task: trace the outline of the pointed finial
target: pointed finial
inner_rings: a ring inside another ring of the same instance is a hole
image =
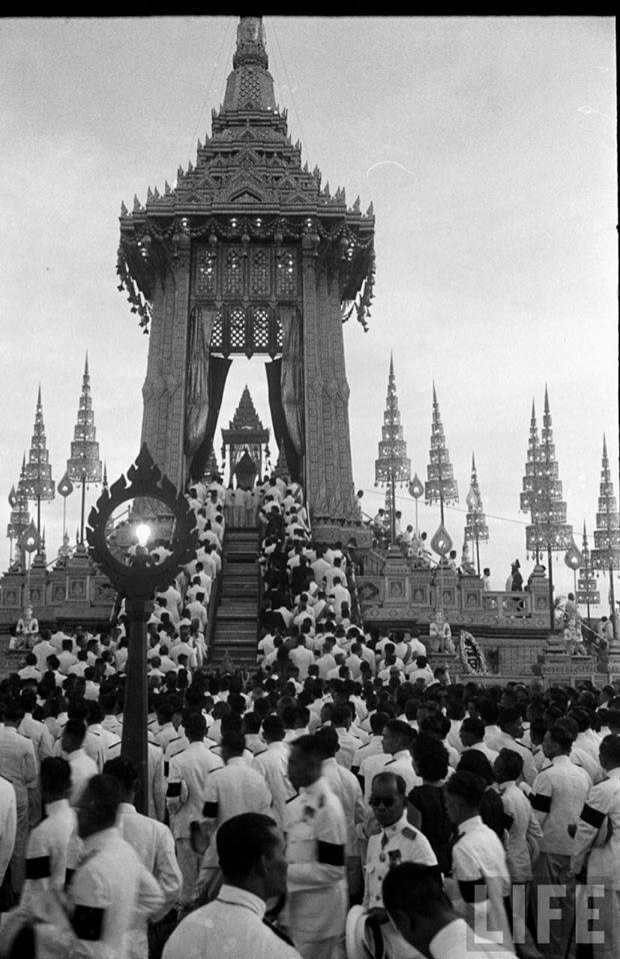
[[[41,386],[39,383],[38,392],[37,405],[40,406],[41,406],[42,401],[41,400]]]
[[[197,153],[202,151],[203,147],[203,145],[200,139],[198,139],[197,142]]]
[[[123,217],[128,215],[128,210],[123,200],[121,203],[121,216],[123,216]]]
[[[359,195],[357,195],[354,202],[353,206],[353,210],[356,212],[360,212],[361,203],[361,199]]]
[[[170,195],[171,191],[170,185],[169,184],[167,180],[166,179],[164,189],[165,195]]]
[[[549,414],[549,407],[548,388],[546,383],[545,385],[545,392],[544,407],[545,413]]]
[[[374,216],[374,206],[372,201],[371,201],[368,208],[366,212],[366,216],[370,216],[368,217]]]
[[[133,212],[140,212],[141,210],[141,205],[137,195],[134,195],[133,206]]]
[[[147,189],[147,203],[148,203],[153,200],[153,193],[150,186]]]
[[[86,351],[85,358],[85,362],[84,373],[87,377],[89,374],[88,352],[88,351]]]
[[[157,186],[154,187],[153,195],[155,199],[159,199],[160,197],[160,195]]]
[[[472,471],[475,472],[476,470],[475,460],[474,451],[472,451]]]

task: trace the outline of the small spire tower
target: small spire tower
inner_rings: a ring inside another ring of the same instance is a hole
[[[444,526],[444,505],[458,502],[458,487],[454,476],[444,433],[435,386],[433,382],[433,398],[432,421],[430,448],[430,460],[427,470],[427,481],[425,485],[425,503],[430,504],[439,502],[441,515],[441,525]]]
[[[71,454],[67,462],[66,476],[68,480],[82,485],[82,497],[79,542],[83,543],[84,534],[85,492],[87,484],[100,483],[102,479],[102,462],[99,456],[99,445],[96,439],[96,433],[90,388],[90,378],[88,362],[88,354],[86,354],[82,385],[76,424],[74,428],[74,437],[71,443]]]
[[[396,483],[409,484],[411,477],[411,463],[407,455],[407,449],[400,418],[394,371],[393,356],[391,353],[388,381],[388,385],[381,440],[378,445],[378,457],[375,462],[375,485],[386,485],[385,507],[390,521],[392,545],[396,540],[395,523],[396,516],[395,487]]]
[[[609,573],[609,597],[614,638],[617,638],[614,579],[614,570],[620,569],[620,519],[611,475],[605,435],[604,436],[598,504],[598,510],[596,516],[596,528],[594,532],[594,547],[591,552],[592,569],[605,570]]]
[[[521,495],[521,509],[530,512],[531,522],[526,528],[526,549],[538,558],[540,551],[546,549],[548,558],[550,622],[552,632],[554,628],[552,557],[553,551],[566,550],[573,542],[573,528],[567,521],[567,506],[562,497],[562,483],[559,479],[547,385],[545,388],[544,411],[540,442],[533,446],[536,424],[533,406],[530,430],[530,442],[524,480],[524,491]]]
[[[470,486],[466,499],[468,510],[466,518],[465,535],[465,542],[476,542],[476,559],[478,576],[480,572],[479,541],[488,542],[489,538],[489,532],[480,492],[474,455],[472,452],[472,462]]]
[[[41,536],[41,502],[54,500],[55,494],[55,484],[52,478],[51,469],[47,447],[41,396],[41,388],[39,384],[34,426],[28,460],[25,465],[23,490],[27,500],[35,500],[37,504],[37,532],[40,540]]]

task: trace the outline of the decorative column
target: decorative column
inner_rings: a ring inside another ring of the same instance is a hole
[[[74,430],[74,437],[71,443],[71,455],[67,462],[67,471],[58,487],[58,492],[66,498],[65,491],[72,482],[80,483],[82,488],[79,541],[81,545],[84,540],[85,494],[87,484],[97,484],[101,482],[102,474],[102,462],[99,456],[99,445],[96,439],[96,432],[90,392],[90,379],[87,354],[86,356],[77,420]],[[63,518],[63,535],[65,531]]]
[[[472,461],[470,489],[466,497],[466,503],[468,507],[465,529],[465,542],[475,542],[476,550],[476,559],[478,576],[480,572],[479,541],[488,542],[489,538],[489,532],[480,492],[474,456],[472,452]]]
[[[430,504],[439,502],[441,521],[430,542],[431,547],[440,557],[439,563],[440,585],[439,598],[436,604],[438,611],[443,611],[444,595],[444,573],[447,563],[446,558],[453,547],[453,542],[444,524],[444,505],[458,502],[458,487],[453,475],[453,471],[446,442],[434,382],[433,385],[433,403],[429,463],[427,467],[427,481],[425,485],[425,503]]]
[[[19,545],[23,534],[31,521],[28,505],[28,499],[25,488],[25,481],[26,463],[24,454],[17,491],[13,486],[8,498],[11,509],[10,518],[7,527],[7,536],[10,540],[11,550],[11,562],[13,558],[12,547],[15,540],[16,546],[15,561],[21,566],[23,562]]]
[[[576,600],[577,605],[586,605],[587,611],[588,626],[591,630],[591,622],[590,607],[598,605],[600,601],[600,595],[597,588],[596,576],[592,568],[585,521],[583,527],[583,535],[581,555],[582,557],[582,565],[579,570],[578,574]]]
[[[39,385],[34,427],[28,461],[25,466],[24,481],[24,493],[28,500],[35,500],[37,504],[37,528],[40,549],[42,532],[41,525],[41,501],[53,501],[55,494],[55,484],[52,478],[48,451],[46,445],[46,438],[41,399],[41,389]]]
[[[540,443],[535,442],[536,429],[534,407],[532,411],[532,420],[530,428],[530,445],[524,480],[524,491],[521,495],[521,509],[529,509],[532,523],[526,527],[526,549],[538,557],[540,549],[546,549],[548,558],[550,623],[551,633],[555,630],[553,595],[552,552],[567,549],[573,538],[573,527],[566,522],[567,507],[562,498],[562,484],[558,477],[558,464],[555,458],[555,449],[547,386],[545,389],[544,414]]]
[[[391,545],[395,544],[396,537],[395,528],[395,489],[396,483],[409,484],[411,477],[411,463],[407,455],[407,449],[400,418],[394,372],[393,357],[391,353],[388,382],[388,386],[382,431],[382,438],[378,445],[378,457],[375,462],[375,486],[386,485],[386,510],[390,519]]]
[[[595,545],[591,552],[591,568],[598,571],[607,571],[609,576],[609,602],[614,641],[618,639],[617,615],[615,602],[614,571],[620,568],[620,519],[610,469],[605,437],[604,435],[598,506],[594,536]]]

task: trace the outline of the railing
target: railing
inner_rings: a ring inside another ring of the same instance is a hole
[[[482,610],[495,612],[499,620],[521,619],[532,615],[532,602],[530,592],[525,592],[490,591],[482,593]]]
[[[222,573],[221,569],[216,575],[213,582],[209,601],[207,622],[205,632],[205,642],[207,649],[207,664],[211,659],[213,635],[215,631],[215,622],[218,608],[220,603]]]

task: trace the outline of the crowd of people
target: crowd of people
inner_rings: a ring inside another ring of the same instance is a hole
[[[188,491],[202,528],[198,556],[158,598],[149,630],[148,782],[142,783],[121,750],[127,645],[123,612],[112,630],[44,629],[19,670],[0,682],[0,956],[117,959],[264,959],[334,959],[479,956],[567,959],[586,943],[597,959],[616,959],[620,953],[620,685],[545,688],[537,678],[526,684],[452,683],[444,666],[433,667],[433,646],[410,631],[367,632],[356,619],[354,554],[344,544],[314,544],[300,486],[276,475],[265,480],[242,518],[218,478]],[[264,604],[255,670],[216,670],[210,666],[205,626],[226,524],[259,525]],[[435,619],[436,638],[448,643],[447,624]],[[144,798],[144,815],[135,808],[137,789]]]

